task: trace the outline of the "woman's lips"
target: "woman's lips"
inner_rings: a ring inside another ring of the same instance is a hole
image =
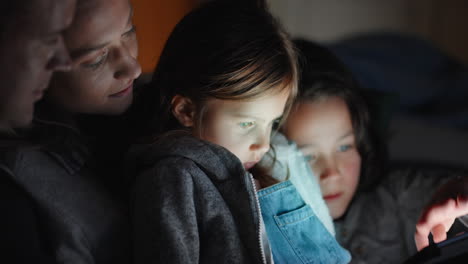
[[[115,93],[116,94],[111,94],[110,97],[122,97],[130,93],[131,93],[131,92],[133,88],[133,81],[129,86],[119,92]]]
[[[338,199],[342,194],[343,193],[338,193],[336,194],[332,194],[323,196],[323,199],[327,201],[330,201]]]

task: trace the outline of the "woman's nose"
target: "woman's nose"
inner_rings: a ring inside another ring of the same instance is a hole
[[[119,63],[118,67],[114,75],[116,79],[135,79],[139,77],[142,71],[141,66],[137,60],[135,56],[132,56],[132,52],[126,50],[126,47],[123,47],[116,51]]]

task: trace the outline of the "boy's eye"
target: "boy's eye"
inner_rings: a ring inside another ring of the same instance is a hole
[[[339,151],[341,152],[345,152],[353,147],[350,145],[342,145],[340,146],[339,147]]]
[[[253,121],[249,121],[251,122],[243,122],[239,123],[239,126],[244,129],[250,128],[254,126],[255,124],[255,122]]]

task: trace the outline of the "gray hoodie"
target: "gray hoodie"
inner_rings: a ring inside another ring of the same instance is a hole
[[[129,164],[136,177],[133,188],[132,214],[133,222],[135,263],[259,263],[266,263],[261,237],[260,223],[261,217],[252,178],[246,172],[238,158],[222,147],[196,139],[186,134],[173,133],[159,139],[155,144],[134,146],[129,154]]]

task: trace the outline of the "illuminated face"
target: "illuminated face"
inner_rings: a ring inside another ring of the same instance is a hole
[[[136,59],[138,52],[135,29],[132,23],[132,9],[128,0],[94,0],[78,6],[76,18],[69,29],[65,33],[65,40],[70,50],[73,62],[73,67],[71,71],[54,75],[47,96],[51,100],[65,109],[73,113],[108,114],[112,115],[124,112],[132,102],[133,94],[133,82],[141,73],[141,68]]]
[[[33,115],[34,103],[40,99],[48,85],[53,72],[56,71],[69,70],[71,66],[71,60],[65,45],[62,33],[71,23],[74,16],[76,0],[35,0],[27,1],[28,5],[24,6],[24,13],[18,14],[2,25],[3,32],[0,32],[0,71],[2,82],[0,89],[0,129],[8,129],[26,126],[31,122]]]
[[[263,156],[269,149],[270,139],[272,127],[281,117],[284,111],[287,100],[289,96],[289,91],[269,94],[259,98],[250,100],[227,100],[209,99],[205,105],[206,111],[203,117],[201,128],[194,127],[195,134],[200,138],[222,146],[227,149],[239,158],[247,170],[254,166]]]
[[[285,135],[290,139],[296,142],[301,151],[304,153],[315,175],[319,177],[319,181],[323,196],[333,218],[336,219],[342,216],[346,211],[354,195],[357,188],[360,176],[361,164],[361,157],[357,150],[355,137],[349,111],[346,104],[341,98],[335,97],[330,97],[325,99],[312,102],[302,102],[298,103],[297,108],[293,110],[289,116],[284,128]]]

